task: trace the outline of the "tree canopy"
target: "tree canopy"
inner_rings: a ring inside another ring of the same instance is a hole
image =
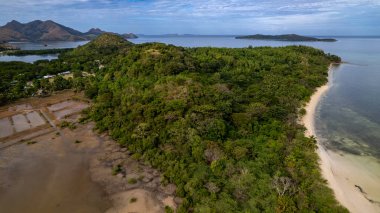
[[[43,61],[19,67],[19,63],[0,64],[1,81],[10,83],[23,73],[30,80],[44,73],[50,74],[68,69],[79,73],[67,82],[62,77],[56,77],[53,83],[44,87],[57,90],[73,87],[85,91],[86,95],[95,101],[87,116],[96,122],[96,127],[100,132],[107,131],[119,143],[133,152],[135,157],[143,160],[162,171],[164,183],[174,183],[177,187],[176,194],[184,199],[178,212],[348,212],[335,201],[332,191],[327,186],[320,173],[315,139],[304,137],[304,127],[297,122],[304,103],[308,101],[316,88],[327,82],[328,67],[331,62],[341,62],[338,56],[326,54],[320,50],[304,46],[242,48],[186,48],[156,43],[134,45],[109,34],[72,51],[62,53],[58,59],[50,62]],[[9,95],[15,87],[2,83],[2,94]],[[81,75],[83,71],[94,73],[94,77],[86,78]],[[18,71],[4,72],[14,66]],[[43,87],[44,80],[39,80],[38,86]]]

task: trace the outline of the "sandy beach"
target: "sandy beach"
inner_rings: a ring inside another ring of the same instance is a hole
[[[318,148],[317,152],[320,159],[320,166],[323,177],[327,180],[329,186],[334,192],[336,199],[351,212],[356,213],[362,212],[371,213],[380,212],[380,203],[375,199],[380,197],[380,170],[376,159],[366,156],[358,156],[326,150],[321,144],[320,139],[317,137],[315,127],[315,112],[321,99],[326,93],[331,85],[331,79],[328,84],[318,88],[311,98],[309,102],[305,107],[306,113],[302,120],[303,123],[307,129],[305,133],[308,136],[315,136],[318,142]],[[329,72],[331,77],[332,66],[330,66]]]

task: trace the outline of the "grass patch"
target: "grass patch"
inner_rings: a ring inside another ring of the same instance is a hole
[[[76,139],[74,143],[77,144],[81,143],[83,141],[77,140]]]
[[[66,121],[63,121],[58,125],[62,128],[69,128],[71,130],[78,128],[77,127],[74,123]]]
[[[137,202],[137,198],[134,197],[130,199],[130,203],[134,203]]]
[[[134,178],[129,178],[128,181],[129,184],[133,184],[137,183],[137,180]]]
[[[25,143],[28,145],[32,145],[38,143],[35,141],[29,141]]]
[[[174,213],[174,210],[170,207],[169,206],[165,206],[165,213]]]
[[[122,167],[119,163],[119,165],[113,167],[112,171],[112,175],[117,175],[117,174],[122,172]]]

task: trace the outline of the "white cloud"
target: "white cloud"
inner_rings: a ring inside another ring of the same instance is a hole
[[[107,27],[123,21],[132,20],[128,23],[141,23],[149,26],[171,24],[193,29],[202,24],[207,29],[206,23],[210,23],[208,28],[220,29],[224,26],[235,28],[239,27],[248,29],[259,26],[263,28],[278,29],[291,26],[302,26],[306,28],[312,26],[331,25],[330,22],[346,21],[353,18],[358,19],[365,17],[375,17],[375,14],[380,14],[380,0],[264,0],[152,0],[146,1],[140,0],[20,0],[0,0],[0,23],[5,23],[13,19],[26,22],[36,19],[52,19],[63,23],[74,25],[80,25],[84,28],[104,23]],[[372,14],[365,14],[367,10],[372,10]]]

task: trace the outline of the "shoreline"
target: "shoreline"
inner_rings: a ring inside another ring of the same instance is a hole
[[[316,150],[319,157],[319,164],[321,171],[322,177],[327,180],[328,187],[333,190],[335,197],[340,204],[345,207],[351,212],[364,212],[368,213],[375,212],[380,212],[380,206],[376,205],[376,201],[372,200],[367,193],[371,190],[377,190],[372,188],[372,187],[376,186],[376,178],[364,177],[361,174],[367,170],[357,162],[355,162],[354,156],[343,155],[343,154],[325,149],[317,136],[315,126],[315,114],[320,101],[325,95],[331,86],[332,82],[330,78],[333,70],[333,66],[332,63],[329,67],[329,79],[328,83],[318,88],[311,97],[305,107],[306,113],[302,118],[302,124],[306,127],[305,136],[309,137],[313,136],[316,137],[318,149]],[[369,182],[370,189],[369,187],[363,189],[361,185],[356,185],[358,182],[363,183]]]

